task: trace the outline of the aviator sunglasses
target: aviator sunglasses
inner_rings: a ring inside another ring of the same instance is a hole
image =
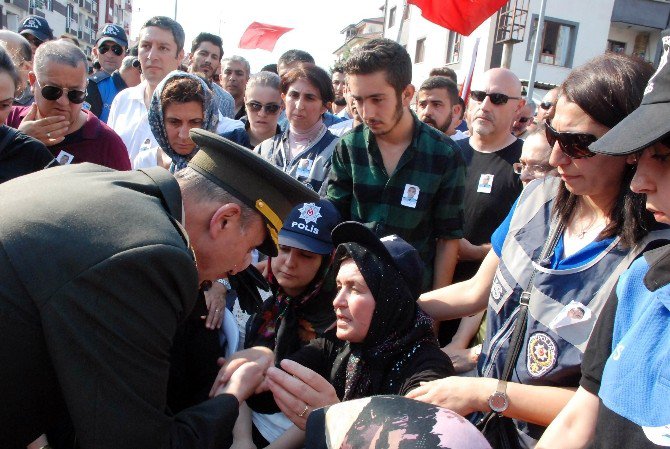
[[[118,44],[114,44],[110,46],[105,45],[101,45],[98,49],[99,54],[104,54],[108,52],[110,49],[116,56],[120,56],[124,53],[124,49]]]
[[[474,100],[479,102],[483,102],[486,97],[488,96],[494,105],[503,105],[507,103],[511,99],[521,99],[521,97],[513,97],[500,93],[486,93],[488,92],[474,90],[470,92],[470,97]]]
[[[67,96],[67,97],[70,102],[75,104],[79,104],[83,103],[86,97],[86,91],[77,90],[73,89],[65,89],[60,87],[47,85],[42,86],[36,79],[36,83],[40,88],[42,97],[47,100],[51,101],[55,101],[62,97],[65,91]]]
[[[273,103],[263,104],[253,101],[249,101],[251,102],[246,103],[247,108],[256,113],[260,112],[261,109],[264,109],[265,113],[269,115],[274,115],[278,113],[281,107],[279,104]]]
[[[553,103],[551,102],[542,102],[541,104],[540,102],[540,107],[545,110],[549,110],[553,105]]]
[[[557,141],[562,152],[572,159],[590,158],[597,154],[588,149],[588,146],[599,139],[592,134],[582,133],[558,132],[551,126],[549,121],[545,119],[545,125],[546,137],[549,145],[553,147]]]

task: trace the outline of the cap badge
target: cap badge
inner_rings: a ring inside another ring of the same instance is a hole
[[[25,22],[24,27],[25,28],[30,28],[35,29],[39,28],[39,24],[35,19],[31,18],[29,20]]]
[[[317,206],[313,203],[305,203],[302,207],[298,209],[300,212],[300,219],[304,220],[306,224],[312,222],[317,223],[318,218],[323,217],[320,213],[320,206]]]
[[[107,35],[116,36],[119,34],[117,28],[113,26],[110,25],[106,27],[103,33]]]

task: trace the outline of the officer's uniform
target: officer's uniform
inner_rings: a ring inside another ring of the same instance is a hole
[[[115,96],[122,90],[128,87],[117,69],[117,71],[110,75],[102,70],[88,78],[89,83],[87,87],[86,106],[102,121],[106,123],[108,118],[112,102]]]

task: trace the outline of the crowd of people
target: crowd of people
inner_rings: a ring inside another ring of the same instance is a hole
[[[107,24],[100,30],[91,61],[71,38],[55,38],[45,18],[30,16],[16,33],[0,29],[0,331],[0,383],[4,386],[0,448],[301,448],[349,447],[569,448],[670,447],[670,303],[669,299],[670,199],[670,31],[663,32],[661,63],[657,69],[637,57],[608,52],[575,69],[538,104],[526,97],[518,75],[501,67],[474,74],[471,86],[463,86],[449,67],[438,67],[415,90],[410,56],[400,44],[384,38],[368,40],[327,72],[304,50],[291,50],[255,74],[243,56],[225,56],[220,36],[200,32],[186,54],[184,28],[170,17],[156,16],[143,23],[135,49],[120,26]]]

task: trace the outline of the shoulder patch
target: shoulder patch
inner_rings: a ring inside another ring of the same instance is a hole
[[[547,334],[543,332],[536,332],[530,336],[527,347],[527,368],[530,375],[536,379],[543,376],[555,367],[558,357],[557,350],[557,346],[554,340]]]

